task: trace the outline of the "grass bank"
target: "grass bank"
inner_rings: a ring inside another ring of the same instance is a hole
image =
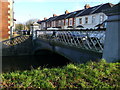
[[[3,80],[1,84],[3,87],[4,88],[8,87],[11,88],[118,88],[116,87],[120,88],[120,63],[106,63],[106,61],[104,60],[99,61],[101,62],[89,62],[85,64],[68,64],[68,65],[61,68],[48,68],[40,69],[42,68],[34,69],[33,69],[29,71],[17,71],[8,73],[4,73],[1,75]]]

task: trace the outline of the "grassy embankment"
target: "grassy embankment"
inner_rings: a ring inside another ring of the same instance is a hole
[[[4,73],[2,74],[2,78],[3,82],[1,83],[5,89],[5,87],[18,88],[82,88],[114,88],[119,87],[120,89],[120,63],[106,63],[106,61],[105,60],[101,60],[98,64],[98,62],[89,62],[85,64],[68,64],[68,65],[61,68],[48,68],[40,69],[42,68],[35,69],[31,69],[33,70],[27,71],[28,70],[21,72],[22,71],[17,71],[8,73]]]

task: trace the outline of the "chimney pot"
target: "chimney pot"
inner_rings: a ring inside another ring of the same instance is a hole
[[[58,16],[55,14],[53,14],[53,17]]]
[[[44,21],[45,20],[48,18],[44,17]]]
[[[90,8],[90,6],[91,5],[87,4],[83,7],[86,9]]]
[[[39,18],[38,21],[41,21]]]
[[[69,13],[67,9],[65,12],[65,14],[68,14]]]

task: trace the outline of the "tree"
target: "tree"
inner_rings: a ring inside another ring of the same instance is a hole
[[[16,24],[15,27],[15,31],[19,31],[24,30],[24,24],[18,23],[20,24]]]
[[[33,23],[38,21],[38,19],[31,19],[29,20],[25,23],[25,25],[27,30],[30,30],[31,23],[32,25]]]

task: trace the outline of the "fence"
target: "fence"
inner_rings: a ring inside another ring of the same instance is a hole
[[[56,42],[54,43],[62,44],[75,47],[85,49],[94,51],[102,53],[103,51],[105,36],[105,31],[106,29],[104,28],[102,29],[90,29],[82,30],[84,29],[78,30],[36,30],[36,34],[35,34],[36,36],[35,37],[39,39],[41,39],[47,41]]]

